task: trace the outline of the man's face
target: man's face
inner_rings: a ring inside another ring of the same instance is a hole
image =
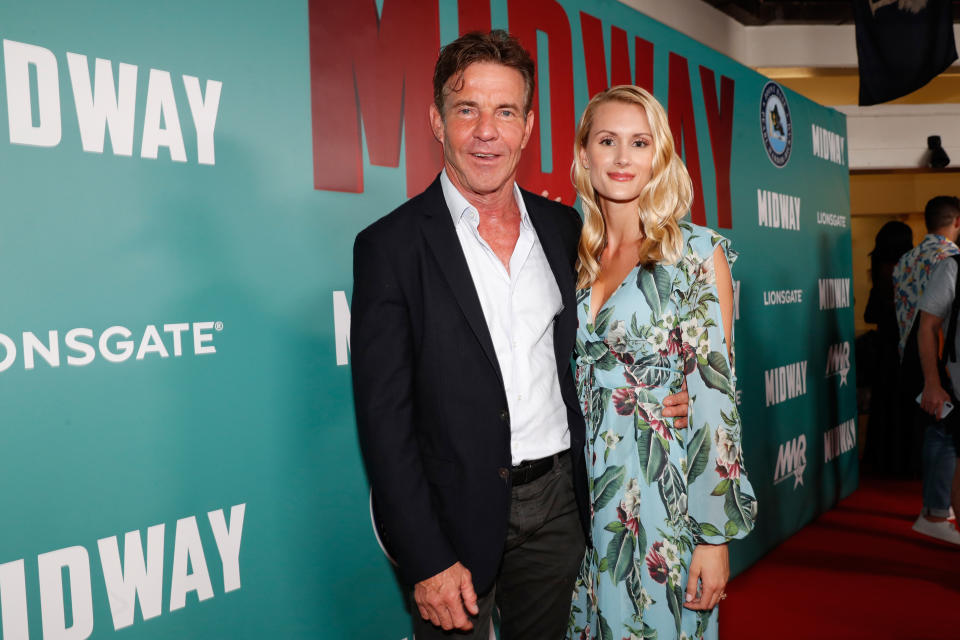
[[[525,84],[523,76],[518,70],[495,63],[483,62],[470,64],[464,71],[459,91],[449,90],[460,82],[456,74],[447,81],[443,114],[439,113],[433,104],[430,108],[431,124],[436,138],[443,144],[445,167],[452,182],[466,197],[487,197],[512,188],[522,149],[526,146],[533,127],[533,112],[524,113]]]

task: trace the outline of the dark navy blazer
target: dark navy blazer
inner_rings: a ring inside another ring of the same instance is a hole
[[[401,579],[410,585],[436,574],[459,561],[471,571],[476,591],[483,594],[494,582],[506,538],[511,490],[510,418],[502,377],[480,303],[438,178],[427,189],[357,235],[354,248],[354,286],[351,313],[352,372],[359,439],[373,493],[379,533],[397,560]],[[561,292],[563,308],[554,322],[554,342],[561,393],[567,408],[576,494],[586,532],[589,511],[583,453],[585,430],[570,364],[576,333],[575,262],[581,222],[576,210],[522,190],[525,205]]]

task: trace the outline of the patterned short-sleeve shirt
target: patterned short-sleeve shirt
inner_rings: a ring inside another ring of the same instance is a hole
[[[960,253],[960,248],[946,237],[936,234],[927,234],[919,245],[902,256],[893,272],[896,316],[899,330],[899,353],[902,358],[915,318],[919,302],[933,268],[942,260]]]

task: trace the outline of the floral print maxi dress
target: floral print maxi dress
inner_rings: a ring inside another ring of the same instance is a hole
[[[694,547],[702,542],[716,544],[745,536],[753,527],[757,506],[740,451],[741,427],[735,399],[735,376],[727,351],[713,270],[713,251],[719,244],[731,264],[737,255],[729,249],[729,241],[709,229],[683,222],[684,256],[675,266],[635,267],[589,324],[590,290],[583,290],[578,297],[577,386],[587,425],[586,463],[590,480],[592,547],[587,550],[575,588],[567,636],[572,639],[717,638],[717,612],[692,611],[683,607],[689,567]],[[685,374],[691,401],[688,429],[672,429],[672,419],[661,416],[663,398],[679,391]]]

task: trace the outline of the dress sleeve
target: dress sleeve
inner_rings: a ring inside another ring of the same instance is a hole
[[[696,543],[720,544],[744,536],[753,528],[757,511],[757,503],[745,469],[741,448],[741,423],[736,401],[736,378],[733,358],[728,353],[714,270],[714,253],[719,250],[731,266],[736,257],[727,239],[707,229],[695,230],[687,240],[681,264],[680,297],[680,326],[691,406],[685,444],[687,454],[685,467],[688,495],[688,518]],[[733,353],[733,343],[728,350]]]

